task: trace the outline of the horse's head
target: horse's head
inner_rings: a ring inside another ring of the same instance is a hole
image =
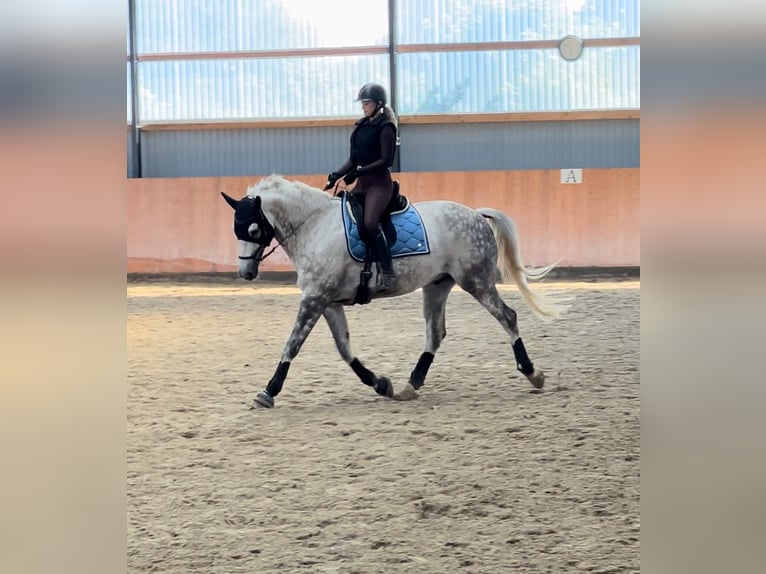
[[[263,253],[273,239],[275,234],[274,228],[267,219],[261,207],[261,198],[257,196],[253,197],[247,196],[237,201],[223,192],[221,194],[226,201],[234,210],[234,232],[239,242],[239,273],[240,277],[250,281],[257,277],[259,264],[263,259]]]

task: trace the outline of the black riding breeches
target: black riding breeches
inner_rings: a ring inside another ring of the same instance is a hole
[[[364,216],[364,229],[367,237],[372,237],[376,234],[376,229],[385,210],[389,204],[393,196],[393,183],[389,171],[379,174],[362,175],[358,179],[358,183],[354,191],[364,196],[365,201]]]

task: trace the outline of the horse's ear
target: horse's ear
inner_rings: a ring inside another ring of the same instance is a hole
[[[254,199],[254,206],[255,210],[259,210],[261,207],[261,200],[260,196],[256,196]]]
[[[236,210],[240,202],[236,200],[229,196],[225,193],[221,191],[221,194],[225,200],[232,208],[232,209]]]

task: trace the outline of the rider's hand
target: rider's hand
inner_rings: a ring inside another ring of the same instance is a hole
[[[325,192],[326,191],[332,188],[340,177],[338,173],[336,172],[332,172],[328,175],[328,179],[324,188]]]
[[[358,168],[353,169],[346,174],[343,179],[343,180],[346,185],[350,185],[352,183],[357,179],[358,175],[358,169],[360,168],[356,167]]]

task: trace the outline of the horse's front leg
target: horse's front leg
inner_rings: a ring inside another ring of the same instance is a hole
[[[371,387],[379,394],[391,398],[393,394],[393,385],[387,377],[378,377],[363,365],[359,359],[355,357],[351,349],[348,325],[343,307],[339,304],[334,304],[327,307],[324,311],[324,315],[332,334],[339,352],[344,361],[348,364],[363,383]]]
[[[265,390],[257,394],[253,406],[270,408],[274,406],[274,399],[281,391],[289,369],[291,361],[296,357],[307,337],[326,308],[327,302],[321,298],[310,296],[305,296],[301,301],[298,313],[291,334],[285,345],[280,362],[273,376],[267,385]]]

